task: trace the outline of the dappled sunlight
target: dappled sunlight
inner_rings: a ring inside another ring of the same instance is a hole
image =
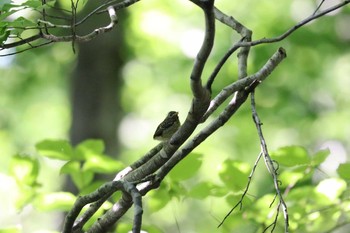
[[[0,173],[0,185],[1,183],[0,192],[0,200],[1,198],[0,205],[0,225],[3,226],[7,227],[16,222],[16,218],[14,217],[17,213],[18,210],[15,206],[16,198],[18,198],[18,194],[19,190],[13,177]],[[11,195],[9,195],[9,192],[11,192]]]
[[[347,55],[340,56],[335,60],[334,67],[332,70],[333,72],[331,73],[335,76],[331,78],[334,82],[335,86],[335,90],[337,90],[337,97],[346,100],[348,100],[348,98],[344,98],[344,96],[349,96],[350,94],[350,87],[349,89],[350,84],[350,80],[349,76],[350,72],[350,64],[349,62],[350,58],[350,54],[345,54]]]
[[[191,58],[195,58],[201,46],[204,36],[204,31],[199,29],[191,29],[186,31],[181,35],[180,40],[180,44],[182,52],[188,57]]]
[[[346,162],[347,159],[346,150],[344,146],[341,142],[333,140],[331,140],[325,142],[321,144],[320,149],[324,149],[328,148],[330,150],[330,154],[324,162],[320,165],[320,169],[329,175],[335,175],[336,171],[337,167],[338,169],[339,164]]]
[[[142,144],[149,140],[147,140],[147,138],[151,139],[154,132],[152,131],[156,128],[153,129],[151,125],[149,120],[142,118],[135,114],[130,114],[126,115],[122,120],[119,126],[118,132],[121,143],[125,146],[129,148],[136,148],[140,147],[140,144]]]
[[[291,15],[295,22],[298,22],[306,18],[314,12],[315,8],[315,4],[312,1],[298,0],[293,1],[290,11],[291,9]]]
[[[168,16],[168,15],[161,11],[154,10],[152,11],[147,11],[141,15],[141,30],[146,33],[150,35],[160,37],[160,38],[172,41],[176,38],[176,31],[174,31],[174,19]]]
[[[317,192],[321,193],[328,197],[332,202],[336,201],[345,190],[347,187],[346,183],[344,180],[335,178],[329,178],[331,179],[326,179],[320,182],[316,187]]]

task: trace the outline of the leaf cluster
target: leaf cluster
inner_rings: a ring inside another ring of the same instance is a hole
[[[338,177],[325,177],[315,182],[315,177],[320,171],[320,166],[330,154],[329,150],[322,150],[310,155],[302,146],[289,146],[278,149],[270,154],[278,165],[278,172],[283,193],[289,209],[291,230],[301,232],[326,232],[345,222],[350,222],[348,189],[349,179],[347,170],[350,165],[347,163],[341,164],[337,170]],[[241,195],[248,182],[248,178],[252,168],[247,162],[231,159],[224,160],[218,171],[219,182],[203,179],[199,183],[197,178],[201,173],[203,158],[201,154],[192,153],[175,168],[171,171],[158,190],[152,191],[147,197],[147,211],[154,213],[161,212],[175,200],[183,202],[187,200],[222,200],[222,207],[217,206],[216,213],[222,213],[239,201]],[[70,175],[81,194],[93,191],[100,183],[93,181],[93,176],[98,173],[103,174],[117,173],[123,166],[122,162],[114,160],[103,154],[104,148],[103,142],[98,140],[87,140],[74,147],[64,140],[45,140],[35,145],[40,157],[65,161],[60,170],[60,175]],[[15,179],[20,190],[17,204],[17,208],[22,208],[26,205],[31,204],[41,211],[68,211],[73,205],[78,196],[67,192],[58,192],[42,193],[38,178],[40,171],[40,164],[37,158],[26,155],[14,155],[11,160],[10,171],[11,176]],[[257,193],[250,191],[243,201],[240,210],[235,210],[222,227],[224,232],[229,229],[254,229],[260,231],[264,230],[272,221],[269,216],[276,211],[275,195],[272,182],[265,184],[264,192]],[[118,227],[118,232],[127,232],[131,224],[123,222]],[[144,229],[148,229],[152,232],[163,232],[160,228],[146,224]],[[104,208],[101,208],[90,221],[94,221],[102,212]],[[283,222],[278,221],[277,230],[283,227]],[[255,183],[260,178],[252,176],[252,182]],[[106,202],[105,208],[110,207],[110,202]],[[269,180],[268,174],[261,175]],[[246,221],[243,226],[241,220]]]

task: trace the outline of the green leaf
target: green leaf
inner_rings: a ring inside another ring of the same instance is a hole
[[[10,34],[10,32],[11,31],[7,30],[7,27],[8,23],[6,22],[0,22],[0,44],[4,44],[2,43],[5,42]]]
[[[278,150],[271,153],[271,158],[275,160],[281,165],[289,167],[300,165],[304,165],[309,164],[310,160],[310,159],[307,152],[304,147],[296,146],[289,146],[287,147],[283,147],[278,149]]]
[[[338,175],[342,178],[346,180],[350,180],[350,163],[342,163],[344,164],[340,164],[337,170]]]
[[[66,211],[70,210],[74,203],[76,199],[76,197],[72,194],[68,192],[57,192],[53,193],[50,193],[38,195],[35,199],[33,203],[36,208],[41,211]]]
[[[17,18],[12,22],[11,21],[11,26],[10,24],[8,25],[14,28],[11,32],[12,34],[19,35],[24,31],[26,27],[36,27],[37,25],[36,23],[25,18],[21,16]]]
[[[123,233],[130,233],[133,226],[131,223],[121,222],[117,224],[117,230],[114,232]],[[140,232],[151,233],[163,233],[165,232],[157,227],[158,226],[142,224],[142,231]]]
[[[86,140],[85,140],[77,145],[76,150],[80,150],[83,153],[96,153],[100,154],[103,153],[105,148],[104,143],[102,140],[90,139]]]
[[[286,187],[292,185],[293,187],[296,183],[302,181],[300,180],[304,180],[309,179],[312,173],[310,171],[310,167],[306,165],[301,165],[303,166],[299,166],[294,169],[289,169],[282,172],[281,173],[279,176],[280,183],[281,187]]]
[[[155,212],[161,209],[167,205],[170,201],[172,199],[163,183],[159,189],[150,191],[148,196],[149,198],[147,202],[151,212]]]
[[[15,226],[13,227],[4,228],[0,229],[0,233],[20,233],[22,232],[21,229],[22,228],[16,227]]]
[[[223,162],[219,169],[219,176],[221,180],[229,189],[233,191],[235,190],[237,191],[242,189],[247,186],[248,178],[251,169],[249,164],[241,161],[228,159]]]
[[[22,155],[16,155],[11,158],[10,169],[10,173],[16,180],[20,185],[25,185],[32,186],[36,185],[38,175],[39,171],[39,164],[37,160],[28,156]]]
[[[2,0],[2,4],[1,2],[2,7],[0,7],[0,8],[3,14],[3,12],[5,12],[9,11],[11,9],[19,7],[20,5],[15,4],[11,4],[11,0]]]
[[[78,144],[75,149],[75,157],[79,159],[83,159],[87,160],[91,157],[89,156],[95,156],[96,154],[100,155],[104,153],[105,148],[104,144],[102,140],[98,140],[88,139]]]
[[[123,168],[125,167],[123,163],[107,156],[102,155],[98,155],[94,154],[96,155],[90,155],[84,164],[83,169],[83,171],[88,171],[100,173],[113,173],[119,171]]]
[[[180,200],[180,199],[184,198],[187,194],[187,191],[183,184],[181,182],[170,180],[172,179],[167,179],[164,183],[166,184],[167,190],[168,193],[170,197],[174,197]]]
[[[92,182],[94,177],[94,173],[86,171],[84,172],[80,172],[72,173],[71,176],[74,183],[77,187],[80,190],[84,188]]]
[[[346,182],[342,179],[336,178],[331,178],[323,180],[317,185],[316,189],[318,192],[323,194],[329,198],[330,200],[334,201],[346,190],[347,186]]]
[[[60,174],[68,174],[79,173],[81,168],[81,163],[80,161],[72,160],[73,161],[69,161],[62,166],[60,170]]]
[[[35,191],[37,190],[29,186],[21,186],[19,189],[20,196],[19,194],[17,198],[16,196],[15,207],[20,210],[21,209],[26,205],[30,203],[32,203],[33,199],[35,196],[37,192]]]
[[[89,171],[83,171],[81,167],[81,163],[82,162],[74,160],[76,161],[71,161],[67,162],[62,168],[61,167],[60,174],[69,174],[77,188],[80,190],[84,188],[88,185],[90,184],[94,177],[94,173]]]
[[[144,225],[143,223],[142,228],[144,231],[141,232],[147,232],[158,233],[162,233],[165,232],[156,226],[154,225]],[[130,227],[129,230],[128,232],[130,232]]]
[[[64,140],[45,140],[36,144],[36,148],[37,150],[40,154],[49,158],[63,160],[68,160],[72,159],[73,154],[71,145],[70,145],[68,141]]]
[[[197,153],[191,153],[184,159],[175,167],[172,170],[169,174],[169,176],[172,180],[179,181],[188,179],[193,177],[199,170],[202,164],[202,155]]]
[[[312,160],[313,165],[316,166],[320,165],[321,163],[325,161],[325,160],[328,156],[330,154],[330,150],[328,149],[323,149],[325,150],[321,150],[317,152],[317,153],[313,155]]]
[[[194,198],[199,199],[203,199],[209,196],[224,196],[227,192],[227,190],[210,182],[201,182],[195,186],[189,191],[188,196]]]
[[[22,5],[22,6],[26,6],[31,8],[36,9],[42,6],[42,1],[40,0],[29,0],[25,1]]]
[[[3,22],[5,20],[11,15],[17,12],[18,11],[13,10],[8,12],[6,11],[2,12],[0,15],[0,21]],[[11,25],[12,27],[11,23],[13,22],[8,22],[10,27]]]

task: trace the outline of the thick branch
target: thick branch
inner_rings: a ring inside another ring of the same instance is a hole
[[[213,112],[231,95],[237,91],[241,90],[247,86],[251,83],[255,81],[259,81],[260,82],[265,80],[268,76],[276,67],[286,56],[285,50],[281,47],[266,63],[258,72],[245,78],[237,80],[237,81],[222,89],[222,91],[211,101],[210,106],[208,110],[203,117],[202,121],[205,121],[209,116]]]
[[[204,67],[207,60],[213,47],[215,34],[215,20],[214,16],[213,9],[214,0],[206,1],[199,1],[201,0],[196,1],[192,0],[192,1],[203,9],[205,17],[205,36],[201,47],[198,53],[192,70],[191,77],[191,87],[194,98],[202,98],[206,91],[203,87],[201,78]]]
[[[220,115],[191,140],[182,147],[181,150],[177,151],[172,157],[159,171],[156,176],[156,180],[162,180],[176,164],[180,161],[186,156],[196,147],[201,143],[220,127],[224,125],[246,100],[248,96],[250,91],[242,90],[242,94],[237,98],[233,98],[233,99]],[[261,82],[266,79],[269,75],[286,56],[284,49],[280,48],[269,60],[257,73],[252,76],[255,76],[250,84],[254,84],[254,88]],[[249,88],[249,84],[244,87]],[[246,78],[242,80],[247,80]]]

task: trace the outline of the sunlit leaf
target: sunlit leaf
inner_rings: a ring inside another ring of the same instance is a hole
[[[16,155],[11,158],[10,171],[10,173],[16,180],[20,185],[25,185],[32,186],[36,184],[37,176],[38,178],[39,168],[39,164],[37,160],[31,157],[23,155]]]
[[[159,228],[155,225],[144,225],[143,223],[142,228],[143,231],[141,232],[157,233],[163,233],[164,231]],[[130,233],[130,228],[129,231]]]
[[[296,183],[304,177],[304,173],[303,172],[289,171],[285,171],[280,174],[278,179],[280,180],[281,187],[286,187],[290,185],[294,185]]]
[[[56,210],[64,211],[68,211],[73,205],[76,199],[76,197],[72,194],[68,192],[56,192],[54,193],[50,193],[38,195],[35,199],[33,203],[35,207],[39,210],[44,211],[58,211]]]
[[[307,152],[304,147],[296,146],[290,146],[286,147],[283,147],[278,149],[278,150],[271,153],[271,158],[275,160],[281,165],[289,167],[300,165],[304,165],[309,163],[310,159]]]
[[[26,1],[21,5],[26,6],[36,9],[42,6],[42,1],[38,0],[28,0]]]
[[[12,21],[10,25],[10,26],[14,28],[15,29],[11,30],[11,33],[19,36],[27,27],[36,27],[37,25],[36,23],[27,19],[23,17],[19,17]]]
[[[214,184],[212,184],[208,182],[203,182],[196,185],[196,186],[191,189],[189,193],[189,197],[200,199],[203,199],[209,196],[210,195],[210,191],[213,185]]]
[[[83,171],[81,167],[81,162],[79,161],[68,161],[60,170],[60,174],[68,174],[71,176],[74,183],[79,189],[80,190],[90,184],[90,183],[93,179],[94,175],[94,173],[90,171]]]
[[[72,160],[74,161],[69,161],[62,166],[60,170],[60,174],[66,174],[79,173],[80,171],[81,166],[81,162],[80,161]]]
[[[188,179],[194,176],[198,171],[201,166],[202,162],[202,155],[197,153],[191,153],[176,166],[175,166],[169,174],[169,175],[172,180],[176,180],[179,181]]]
[[[168,193],[170,196],[171,197],[176,197],[176,198],[180,199],[186,196],[187,195],[187,191],[181,182],[172,180],[170,179],[168,179],[164,182],[167,189]]]
[[[350,180],[350,163],[342,163],[344,164],[340,164],[337,170],[338,175],[342,178],[348,180]]]
[[[161,186],[159,189],[151,191],[148,196],[147,204],[152,212],[154,212],[158,211],[164,207],[170,202],[171,198],[171,197],[164,186],[164,185],[161,184]]]
[[[320,207],[328,205],[332,203],[330,199],[325,195],[321,192],[317,191],[315,187],[311,186],[302,186],[300,187],[291,189],[291,190],[288,195],[288,199],[290,206],[294,205],[303,206],[304,209],[310,208],[310,206],[314,205]]]
[[[17,227],[13,226],[15,227],[1,228],[0,229],[0,233],[21,233],[22,231],[20,227]]]
[[[29,186],[20,186],[18,192],[20,194],[16,197],[15,204],[16,209],[20,210],[21,209],[28,204],[32,202],[37,192],[37,189],[33,188]]]
[[[39,153],[44,156],[55,159],[65,160],[69,160],[71,159],[73,154],[72,152],[72,148],[67,140],[45,140],[36,144],[36,148]]]
[[[132,228],[132,224],[130,223],[122,222],[119,224],[117,224],[117,231],[115,232],[122,233],[129,233]]]
[[[79,157],[83,156],[86,160],[90,155],[100,154],[103,154],[105,148],[104,144],[105,143],[101,140],[88,139],[78,144],[75,149],[76,150],[76,154],[79,154]]]
[[[1,3],[0,8],[3,14],[3,12],[5,12],[9,11],[11,9],[19,7],[21,5],[13,4],[12,4],[10,0],[2,0],[2,5]]]
[[[238,191],[242,189],[247,185],[248,179],[249,174],[251,169],[249,164],[241,161],[233,160],[228,159],[228,160],[223,161],[225,162],[220,166],[219,171],[219,176],[222,182],[232,191]]]
[[[321,193],[326,196],[331,200],[333,201],[335,200],[346,190],[347,186],[346,182],[344,180],[337,178],[330,178],[328,179],[322,180],[317,186],[316,188],[317,192]]]
[[[84,188],[92,182],[94,177],[94,173],[92,172],[86,171],[82,172],[82,171],[80,172],[72,173],[70,174],[74,183],[78,188],[80,190]]]
[[[199,199],[203,199],[209,196],[225,196],[223,195],[227,194],[227,189],[225,189],[210,182],[201,182],[195,186],[189,191],[188,196],[194,198]]]
[[[8,12],[4,11],[6,12],[2,12],[0,15],[0,20],[2,21],[9,17],[11,15],[15,13],[16,13],[16,11],[12,11]],[[11,26],[11,22],[9,22],[8,25]]]
[[[88,232],[86,231],[94,224],[96,224],[96,222],[103,214],[106,210],[107,209],[103,207],[107,205],[103,204],[102,208],[99,208],[87,222],[84,226],[83,228],[84,232]],[[108,203],[107,206],[108,205],[109,205]]]
[[[2,43],[5,42],[10,34],[10,32],[11,31],[7,30],[7,27],[8,23],[6,22],[0,22],[0,44],[4,44]]]
[[[117,160],[107,156],[101,155],[90,155],[84,164],[83,169],[84,171],[88,171],[100,173],[113,173],[119,171],[126,166],[121,162]]]
[[[117,224],[117,228],[115,232],[122,233],[130,233],[132,232],[133,224],[131,223],[125,222],[121,222]],[[164,230],[159,229],[156,225],[156,224],[151,225],[147,225],[143,223],[141,229],[141,233],[164,233]]]
[[[276,203],[274,194],[267,194],[263,196],[256,200],[254,204],[249,207],[251,207],[251,211],[248,216],[255,219],[260,222],[267,223],[271,220],[267,217],[270,216],[275,212],[275,208],[270,208],[268,207],[274,204],[272,203]]]
[[[323,149],[325,150],[321,150],[314,154],[312,158],[312,162],[314,166],[318,166],[320,164],[325,161],[325,160],[328,156],[330,154],[330,150],[328,149]]]

